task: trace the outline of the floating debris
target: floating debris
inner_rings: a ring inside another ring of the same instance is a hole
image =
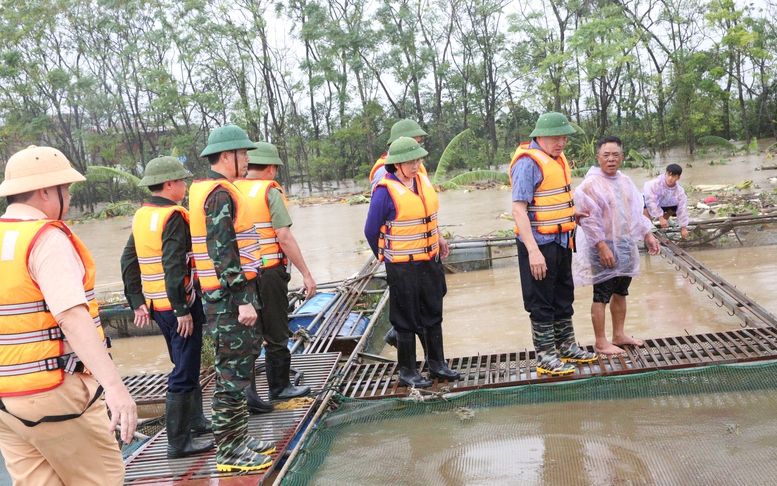
[[[739,425],[735,423],[726,423],[725,426],[726,430],[728,434],[733,434],[738,435],[740,434],[739,429]]]
[[[467,407],[454,407],[453,411],[461,421],[467,421],[473,419],[475,415],[474,410]]]

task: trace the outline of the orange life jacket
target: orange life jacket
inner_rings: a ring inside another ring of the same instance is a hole
[[[59,228],[68,236],[85,268],[83,285],[90,313],[101,338],[105,344],[105,336],[100,322],[98,306],[94,295],[95,273],[94,261],[86,247],[63,222],[50,220],[32,220],[0,219],[0,276],[0,335],[0,397],[33,394],[56,388],[63,382],[65,372],[73,372],[80,361],[74,353],[64,354],[64,335],[47,306],[41,290],[29,274],[28,260],[34,245],[45,229],[52,227]]]
[[[378,184],[386,187],[394,203],[396,210],[396,219],[389,221],[385,221],[380,230],[379,241],[379,260],[394,263],[431,260],[438,254],[439,250],[437,220],[437,214],[439,207],[438,199],[433,186],[427,176],[419,173],[414,180],[419,192],[418,195],[398,181],[393,179],[383,178]]]
[[[273,186],[280,191],[285,205],[287,205],[286,198],[280,185],[273,180],[247,179],[238,179],[234,184],[239,189],[246,199],[253,215],[254,225],[259,235],[259,241],[261,246],[262,266],[266,268],[274,267],[281,263],[286,264],[286,256],[281,249],[276,232],[272,224],[269,203],[269,191]]]
[[[138,261],[141,273],[143,292],[148,306],[159,311],[170,311],[172,307],[166,291],[165,276],[162,260],[163,246],[162,234],[170,217],[177,212],[189,223],[189,213],[184,207],[175,205],[167,206],[143,205],[134,216],[132,229]],[[189,273],[184,280],[186,299],[189,306],[193,305],[196,298],[194,290],[195,268],[193,254],[190,250],[186,255],[186,263]]]
[[[261,255],[258,236],[254,227],[250,209],[242,194],[232,183],[225,179],[216,180],[200,180],[193,183],[189,190],[190,206],[190,225],[192,237],[192,248],[195,260],[197,273],[203,292],[211,292],[222,288],[213,263],[208,254],[207,245],[207,232],[205,210],[204,206],[207,198],[215,189],[222,187],[230,192],[234,205],[235,214],[233,222],[242,269],[248,281],[256,278],[261,267]]]
[[[380,157],[375,163],[369,174],[369,180],[372,181],[375,175],[375,174],[380,168],[385,166],[385,161],[388,154],[384,152]]]
[[[531,222],[531,226],[537,229],[538,234],[552,234],[572,231],[575,227],[575,214],[571,183],[571,172],[566,158],[563,152],[556,160],[541,150],[528,148],[529,142],[521,144],[514,154],[509,170],[511,186],[513,182],[511,173],[514,165],[520,157],[527,155],[532,158],[543,174],[543,180],[535,192],[532,203],[527,208],[529,212],[534,214],[534,218]],[[514,229],[516,235],[520,234],[516,225]]]

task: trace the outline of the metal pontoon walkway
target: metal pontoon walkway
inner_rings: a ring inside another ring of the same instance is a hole
[[[166,455],[167,437],[165,428],[125,461],[126,467],[125,485],[170,485],[182,482],[213,486],[223,484],[234,486],[260,485],[271,470],[258,471],[254,474],[240,474],[217,472],[215,462],[215,450],[206,453],[179,459],[168,459]],[[276,410],[268,414],[249,416],[249,434],[261,439],[275,441],[277,449],[272,457],[275,462],[281,457],[317,403],[312,403],[299,408],[287,410]],[[324,389],[336,367],[340,357],[340,353],[324,353],[309,355],[292,355],[292,367],[304,373],[304,377],[301,383],[311,386],[315,393]],[[203,406],[206,416],[210,416],[210,398],[216,380],[211,380],[203,393],[204,399]],[[262,396],[267,396],[267,383],[263,373],[257,373],[258,393]]]
[[[421,394],[450,393],[486,388],[506,387],[537,383],[547,383],[589,378],[593,376],[617,375],[722,364],[777,359],[777,328],[750,328],[731,331],[645,340],[645,346],[638,348],[626,347],[626,355],[606,356],[600,355],[595,362],[577,365],[578,369],[574,374],[560,377],[537,376],[534,368],[536,352],[524,349],[516,352],[453,358],[448,360],[450,368],[461,373],[463,378],[456,382],[444,382],[437,380],[432,388],[421,390]],[[343,395],[353,398],[369,399],[408,396],[408,388],[398,386],[397,380],[398,370],[395,362],[355,364],[347,370],[341,391]],[[429,371],[424,362],[420,362],[424,372]],[[593,351],[593,346],[587,346],[588,351]]]
[[[662,370],[777,359],[777,318],[690,255],[663,234],[657,233],[662,245],[662,256],[718,305],[742,321],[742,329],[722,332],[650,339],[641,348],[626,347],[626,354],[618,356],[601,356],[593,363],[579,364],[575,374],[561,377],[537,377],[535,369],[535,352],[524,348],[509,352],[448,359],[449,366],[463,375],[462,380],[452,383],[435,381],[433,388],[419,391],[426,398],[482,388],[493,388],[584,379],[594,376],[613,376]],[[336,286],[336,296],[326,308],[307,316],[313,319],[308,329],[318,328],[317,332],[306,344],[303,355],[293,355],[293,366],[305,370],[305,383],[315,388],[322,388],[337,365],[339,354],[326,351],[340,351],[349,359],[339,367],[338,375],[328,384],[347,397],[369,399],[408,396],[408,389],[397,386],[397,363],[371,353],[368,342],[380,340],[382,333],[376,332],[376,322],[388,300],[387,289],[368,290],[368,282],[380,270],[380,264],[373,258],[356,275]],[[261,484],[267,473],[249,476],[228,475],[216,472],[213,454],[168,461],[165,454],[166,437],[163,430],[127,461],[127,484],[175,484],[184,483],[246,485]],[[262,422],[265,416],[251,416],[249,431],[259,436],[275,439],[279,444],[278,458],[296,432],[304,428],[303,441],[310,427],[300,425],[312,413],[309,405],[301,415],[286,420],[278,411],[270,414],[278,419]],[[127,381],[139,403],[160,403],[164,401],[166,375],[152,375],[135,382]],[[340,329],[355,310],[371,321],[362,335],[338,336]],[[311,371],[302,364],[305,360],[318,360],[328,356],[332,359],[320,367],[327,369],[318,383]],[[715,231],[718,224],[721,233],[728,230],[730,218],[723,222],[711,221],[706,231]],[[330,389],[312,422],[319,417],[335,392]],[[757,219],[744,217],[742,224],[770,223],[769,218]],[[266,393],[266,382],[260,381],[260,394]],[[419,362],[423,372],[428,372],[425,362]],[[287,432],[277,436],[281,428]],[[295,446],[292,456],[299,450]]]
[[[742,320],[743,329],[731,331],[645,340],[645,346],[638,348],[626,347],[626,355],[606,356],[600,355],[597,361],[579,365],[575,374],[558,377],[537,376],[535,369],[535,351],[524,349],[513,352],[453,358],[448,360],[449,367],[462,375],[462,380],[455,382],[441,382],[435,379],[435,386],[420,393],[460,392],[482,388],[492,388],[573,380],[605,375],[619,375],[652,371],[660,369],[677,369],[728,363],[737,363],[777,359],[777,318],[679,247],[660,232],[656,233],[663,246],[661,255],[701,291],[706,291],[716,304]],[[354,361],[345,370],[340,392],[347,397],[364,399],[408,396],[408,390],[397,383],[398,371],[396,362],[365,363],[363,359],[361,363]],[[425,364],[421,362],[422,371],[429,371]],[[594,352],[593,346],[587,346],[588,351]]]
[[[124,383],[138,406],[142,405],[164,404],[166,399],[167,385],[169,373],[161,373],[157,374],[147,374],[126,376],[122,377]],[[214,375],[212,372],[201,370],[199,379],[200,385],[204,388]]]

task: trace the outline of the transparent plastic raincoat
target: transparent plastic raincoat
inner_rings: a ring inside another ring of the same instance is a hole
[[[592,167],[574,193],[575,205],[578,211],[588,213],[589,217],[581,218],[575,237],[575,245],[576,251],[573,256],[573,278],[576,286],[588,286],[603,282],[617,276],[638,277],[640,264],[638,244],[652,229],[651,221],[643,214],[643,196],[631,179],[618,171],[615,176],[606,176],[599,167]],[[609,269],[601,263],[599,252],[595,245],[604,240],[615,256],[615,266]]]

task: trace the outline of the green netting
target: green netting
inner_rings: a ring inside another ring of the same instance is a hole
[[[422,402],[395,399],[361,400],[339,397],[340,406],[319,421],[283,480],[283,485],[400,484],[406,485],[537,484],[772,484],[777,463],[777,363],[758,365],[721,365],[684,371],[662,371],[618,377],[598,377],[564,383],[473,391],[445,400]]]

